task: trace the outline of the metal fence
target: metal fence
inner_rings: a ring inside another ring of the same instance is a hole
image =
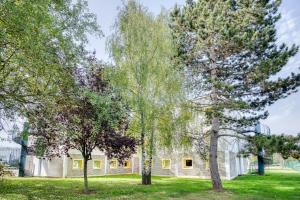
[[[287,168],[293,169],[300,172],[300,161],[298,160],[285,160],[284,163],[284,167]]]
[[[276,156],[275,153],[272,157],[268,157],[264,159],[265,165],[265,169],[292,169],[296,171],[300,172],[300,160],[290,159],[285,160],[279,155]],[[251,158],[250,156],[249,171],[253,173],[257,172],[258,168],[257,158],[254,156],[252,156]]]

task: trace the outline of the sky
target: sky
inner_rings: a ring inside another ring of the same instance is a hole
[[[261,122],[271,127],[271,133],[278,134],[284,133],[287,134],[295,134],[300,133],[300,91],[298,92],[278,101],[266,109],[269,111],[269,117]],[[109,61],[109,56],[106,50],[106,40],[112,33],[119,8],[123,5],[122,0],[88,0],[90,10],[97,15],[97,19],[105,36],[99,39],[99,38],[90,37],[91,44],[89,46],[92,50],[96,50],[97,57],[105,61]],[[282,16],[277,25],[278,42],[281,43],[283,42],[289,45],[296,44],[300,45],[300,4],[299,0],[284,0],[279,10]],[[157,14],[160,12],[161,8],[170,9],[177,3],[179,5],[183,5],[186,0],[139,0],[152,13]],[[280,74],[280,76],[286,76],[293,71],[299,71],[300,63],[300,52],[296,56],[291,59],[285,68]]]

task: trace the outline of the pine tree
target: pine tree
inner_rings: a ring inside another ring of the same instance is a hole
[[[299,49],[295,45],[289,48],[285,44],[277,45],[275,24],[280,18],[278,11],[281,1],[261,0],[200,0],[196,1],[188,0],[183,8],[175,7],[171,14],[171,20],[170,25],[173,31],[173,37],[177,45],[177,52],[176,61],[184,70],[188,78],[188,85],[193,95],[190,100],[193,108],[203,112],[206,120],[206,124],[209,128],[207,134],[210,138],[209,151],[210,169],[213,189],[222,190],[223,188],[218,169],[217,161],[218,139],[223,136],[236,137],[243,137],[252,131],[248,129],[257,123],[259,119],[263,119],[267,117],[266,107],[296,91],[296,87],[300,85],[300,75],[292,73],[289,77],[280,78],[276,76],[284,67],[290,58],[296,54]]]

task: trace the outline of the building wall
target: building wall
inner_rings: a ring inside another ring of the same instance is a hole
[[[132,171],[133,169],[132,173],[134,174],[138,174],[139,173],[140,163],[140,159],[136,156],[134,156],[133,159],[133,166]]]
[[[115,168],[111,168],[110,163],[111,160],[108,160],[107,164],[106,162],[107,168],[107,174],[111,175],[122,174],[131,174],[132,172],[132,159],[129,159],[131,163],[131,166],[128,168],[126,168],[121,164],[117,161],[117,167]]]
[[[152,167],[152,173],[153,175],[162,176],[177,176],[177,163],[175,153],[170,151],[162,151],[157,154],[159,155],[155,155],[153,156]],[[163,169],[162,166],[162,160],[164,159],[168,159],[171,161],[170,165],[170,169]]]
[[[25,176],[35,176],[54,177],[62,177],[62,171],[63,173],[62,167],[63,167],[61,158],[55,158],[51,159],[41,158],[41,159],[34,156],[28,155],[27,157],[26,155],[25,170]]]
[[[5,147],[1,147],[1,145],[4,145],[0,143],[0,161],[4,162],[8,164],[11,164],[19,161],[21,153],[21,148],[15,147],[16,148]]]
[[[208,161],[202,160],[196,152],[181,151],[181,152],[165,150],[167,151],[158,151],[153,158],[152,169],[152,175],[161,176],[197,177],[206,178],[210,178],[210,173]],[[76,152],[71,152],[70,157],[56,158],[51,160],[45,159],[41,159],[31,156],[27,156],[25,167],[25,175],[30,176],[68,177],[83,177],[83,168],[79,169],[73,169],[73,162],[75,159],[79,159],[83,161],[82,156]],[[119,163],[115,169],[110,167],[110,160],[102,153],[94,153],[91,160],[88,161],[88,176],[99,176],[113,174],[126,174],[141,173],[140,168],[141,165],[139,157],[135,155],[130,159],[131,164],[130,168],[126,168]],[[219,171],[222,179],[232,179],[241,174],[247,173],[248,169],[248,162],[247,158],[238,158],[236,152],[226,151],[219,151],[218,156]],[[193,167],[190,169],[183,168],[183,158],[191,158],[193,161]],[[171,161],[171,165],[170,169],[162,169],[162,159],[168,159]],[[101,160],[101,169],[95,169],[93,165],[94,160]]]
[[[34,156],[27,155],[26,158],[24,170],[24,175],[27,176],[33,176],[34,172],[33,174],[34,169],[34,165],[33,160]]]
[[[158,153],[153,157],[152,174],[155,175],[162,176],[160,175],[175,176],[195,177],[210,178],[210,173],[208,161],[202,160],[198,154],[194,152],[167,152],[162,151]],[[223,152],[218,152],[218,156],[219,170],[221,177],[225,179],[227,176],[226,177],[225,158],[225,153]],[[189,158],[193,160],[193,166],[191,169],[187,169],[183,167],[183,160]],[[163,169],[162,166],[162,160],[164,159],[170,159],[171,161],[171,168],[169,169]]]
[[[50,160],[48,159],[40,159],[41,165],[41,169],[39,177],[40,176],[57,177],[62,177],[62,173],[63,171],[62,169],[63,165],[62,161],[63,162],[61,158],[54,158]]]
[[[130,163],[130,167],[126,168],[121,164],[117,161],[117,167],[113,169],[110,165],[110,160],[107,159],[105,155],[92,155],[92,160],[88,160],[88,175],[91,176],[101,176],[105,175],[122,174],[127,174],[138,173],[139,168],[139,161],[137,157],[134,157],[129,159]],[[66,176],[69,177],[76,177],[83,176],[83,169],[74,169],[73,166],[73,160],[80,159],[83,157],[79,154],[71,154],[69,159],[68,157],[67,162],[67,167],[66,172],[67,170]],[[100,160],[101,162],[101,169],[94,169],[93,164],[94,160]]]
[[[92,160],[89,160],[88,163],[87,167],[89,176],[100,176],[105,175],[105,156],[103,155],[92,155]],[[81,155],[79,154],[71,154],[69,158],[67,158],[66,167],[66,176],[69,177],[78,177],[83,176],[83,168],[75,169],[73,167],[73,160],[78,159],[83,161],[83,159]],[[101,162],[101,168],[99,169],[94,169],[93,162],[95,160],[100,160]]]
[[[236,154],[233,152],[229,152],[230,162],[230,179],[235,177],[238,176],[239,172],[238,173],[237,159]]]

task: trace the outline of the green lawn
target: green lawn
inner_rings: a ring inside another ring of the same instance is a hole
[[[158,199],[195,199],[199,200],[204,199],[218,199],[222,200],[241,199],[280,199],[285,200],[296,199],[300,199],[300,173],[292,171],[267,171],[266,176],[262,177],[255,175],[248,175],[239,177],[231,181],[225,181],[224,184],[226,191],[221,193],[215,193],[210,190],[210,181],[206,180],[186,178],[162,177],[154,177],[152,186],[144,186],[140,185],[140,177],[128,175],[120,176],[94,177],[89,179],[90,188],[93,192],[89,195],[82,194],[83,188],[83,180],[80,178],[56,179],[52,178],[11,178],[0,182],[0,200],[13,199],[17,200],[30,199],[46,199],[57,200],[61,199],[65,200],[70,199]]]

